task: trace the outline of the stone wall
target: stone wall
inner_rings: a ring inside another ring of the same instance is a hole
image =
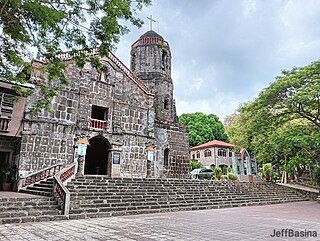
[[[134,177],[145,178],[147,174],[147,165],[146,150],[145,146],[148,140],[146,137],[130,135],[125,135],[123,144],[122,149],[122,158],[120,170],[120,177]]]
[[[71,61],[67,61],[68,67],[67,74],[70,84],[60,91],[59,95],[53,98],[51,107],[53,111],[42,111],[38,114],[34,114],[28,111],[34,101],[41,97],[38,89],[36,87],[36,94],[28,99],[27,108],[23,125],[21,151],[20,166],[20,170],[25,173],[31,172],[61,162],[66,164],[73,162],[75,138],[78,135],[83,134],[92,137],[99,135],[101,131],[93,130],[90,127],[90,122],[92,106],[99,106],[107,109],[107,121],[103,130],[110,143],[115,149],[121,151],[123,158],[120,172],[122,176],[137,176],[146,172],[143,162],[141,165],[143,151],[141,147],[145,147],[145,143],[148,136],[153,136],[154,111],[150,108],[153,106],[153,96],[147,94],[112,62],[109,60],[103,60],[105,66],[103,70],[106,78],[100,79],[101,73],[94,69],[87,63],[82,71],[77,69]],[[36,71],[41,65],[37,65],[32,77],[36,84],[44,80],[45,76]],[[132,160],[138,156],[138,160]],[[137,135],[142,136],[137,139]]]
[[[20,171],[27,173],[61,162],[67,164],[74,161],[74,152],[75,138],[80,135],[91,138],[101,144],[101,149],[91,149],[91,154],[96,150],[101,150],[102,156],[98,159],[93,155],[88,155],[88,160],[96,164],[86,168],[97,167],[97,171],[106,168],[108,175],[126,177],[147,177],[147,158],[146,147],[147,143],[153,143],[156,147],[155,160],[152,164],[152,177],[186,177],[188,173],[189,160],[188,149],[188,136],[187,129],[177,124],[175,105],[173,97],[173,83],[171,77],[171,55],[169,45],[149,44],[135,48],[132,53],[136,58],[135,67],[141,80],[137,79],[115,56],[100,59],[104,67],[98,70],[86,62],[84,69],[78,69],[70,59],[64,60],[67,65],[66,75],[70,83],[61,90],[51,103],[52,111],[42,111],[37,114],[30,113],[29,109],[36,100],[41,98],[39,83],[46,83],[50,85],[57,85],[57,83],[47,83],[47,76],[39,71],[43,63],[35,62],[31,80],[36,86],[36,94],[28,99],[22,133]],[[168,164],[164,163],[164,151],[169,149],[169,157]],[[121,155],[120,164],[112,163],[114,156]],[[107,156],[107,165],[97,164],[96,160],[103,160]],[[103,125],[97,128],[92,125],[93,120]],[[91,116],[95,112],[99,112],[104,118]],[[95,172],[95,169],[88,169],[88,173]]]
[[[157,160],[153,166],[154,176],[159,177],[167,177],[184,178],[188,177],[189,169],[189,164],[188,141],[188,132],[187,128],[174,123],[162,122],[157,121],[155,125],[155,133],[157,152]],[[167,147],[169,150],[169,159],[168,166],[164,165],[164,151]]]

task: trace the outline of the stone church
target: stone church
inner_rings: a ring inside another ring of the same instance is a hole
[[[30,80],[34,89],[34,95],[25,99],[21,99],[22,104],[12,103],[12,117],[22,112],[19,124],[16,123],[13,131],[2,132],[0,148],[9,154],[2,161],[17,165],[22,177],[34,171],[59,163],[70,164],[77,160],[76,149],[76,140],[80,137],[87,137],[90,143],[85,158],[85,174],[96,175],[106,175],[114,177],[130,177],[145,178],[147,174],[151,177],[173,177],[182,178],[188,175],[189,156],[188,151],[188,128],[178,125],[175,103],[173,96],[173,82],[171,78],[171,53],[169,44],[162,36],[151,30],[141,36],[131,47],[131,65],[129,70],[115,55],[110,52],[108,58],[102,58],[103,68],[99,69],[93,68],[88,62],[82,70],[77,68],[68,53],[58,55],[67,65],[66,75],[70,83],[60,91],[58,95],[51,100],[52,111],[42,111],[36,115],[29,110],[35,100],[39,98],[39,90],[41,83],[46,81],[46,76],[39,70],[46,61],[42,60],[33,63],[33,70]],[[147,161],[147,150],[150,146],[154,153],[153,161]],[[10,89],[1,88],[1,92],[13,95]],[[6,128],[10,129],[11,124],[19,120],[10,119]],[[95,50],[90,54],[98,54]]]

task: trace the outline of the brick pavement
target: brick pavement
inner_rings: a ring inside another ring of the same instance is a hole
[[[320,204],[316,202],[301,202],[271,205],[267,206],[256,206],[224,209],[178,212],[116,217],[79,220],[55,221],[49,222],[0,225],[0,241],[10,240],[14,241],[23,240],[70,240],[74,241],[81,240],[115,240],[128,241],[137,240],[141,241],[148,240],[199,240],[203,241],[210,240],[292,240],[320,240]],[[281,231],[283,229],[291,229],[297,231],[304,231],[305,229],[317,232],[317,237],[304,238],[288,237],[270,237],[274,229]]]

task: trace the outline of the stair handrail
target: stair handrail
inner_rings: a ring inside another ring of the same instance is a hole
[[[52,177],[58,173],[63,165],[63,163],[57,163],[57,164],[38,170],[23,177],[19,177],[18,191],[20,189],[28,186],[45,179]]]
[[[53,190],[54,196],[63,210],[63,215],[68,215],[70,210],[70,192],[67,188],[66,186],[67,182],[71,180],[75,175],[76,162],[75,162],[64,168],[60,171],[54,176],[54,188]]]

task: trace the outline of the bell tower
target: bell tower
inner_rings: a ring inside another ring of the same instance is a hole
[[[177,122],[176,113],[175,102],[173,98],[173,83],[171,77],[171,53],[169,45],[159,34],[152,30],[150,30],[141,36],[131,47],[131,61],[130,68],[134,73],[152,92],[155,96],[155,100],[154,104],[156,119],[166,121],[173,122]]]

